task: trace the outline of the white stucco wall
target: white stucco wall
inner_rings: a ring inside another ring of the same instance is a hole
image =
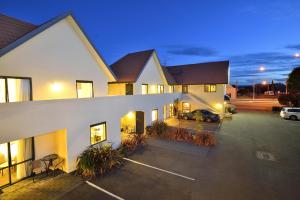
[[[32,77],[32,84],[33,100],[61,99],[77,97],[76,90],[76,80],[90,80],[94,82],[94,97],[107,95],[107,81],[114,81],[108,76],[106,67],[102,60],[99,59],[91,48],[90,44],[86,40],[81,31],[77,27],[71,17],[67,17],[24,43],[0,58],[0,75],[5,76],[9,76]],[[57,83],[61,85],[61,91],[55,93],[51,88],[52,83]]]
[[[161,69],[161,67],[156,54],[155,52],[150,59],[148,61],[144,69],[138,79],[134,85],[134,89],[135,93],[133,94],[142,94],[142,84],[155,85],[164,85],[164,89],[165,93],[166,93],[168,89],[166,80]]]
[[[186,102],[191,104],[191,111],[196,110],[194,109],[205,108],[203,109],[210,108],[210,107],[220,113],[223,114],[224,110],[223,111],[224,107],[221,109],[216,106],[217,104],[221,104],[223,107],[224,100],[224,96],[226,92],[226,85],[224,84],[217,84],[217,87],[216,92],[204,92],[204,85],[188,85],[188,94],[183,94],[181,100],[179,108],[181,111],[182,107],[182,102]]]
[[[75,161],[77,156],[86,148],[90,145],[90,125],[93,124],[106,121],[107,125],[107,134],[108,138],[107,142],[112,142],[115,148],[119,145],[121,140],[120,133],[120,119],[130,111],[144,111],[146,124],[151,124],[151,111],[157,108],[159,112],[159,119],[163,120],[163,106],[172,103],[174,99],[178,97],[178,93],[172,94],[141,95],[127,96],[112,96],[84,99],[49,100],[45,101],[37,101],[14,103],[8,103],[0,104],[0,134],[1,132],[0,144],[18,139],[31,137],[58,130],[66,129],[67,135],[68,168],[67,171],[69,172],[75,169]]]

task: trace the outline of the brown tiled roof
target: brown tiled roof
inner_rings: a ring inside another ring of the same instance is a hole
[[[201,84],[226,84],[228,83],[229,69],[229,61],[221,61],[217,62],[213,62],[205,63],[193,64],[174,66],[168,66],[167,69],[171,75],[172,75],[175,80],[177,84],[188,84],[192,85]]]
[[[168,84],[171,85],[177,84],[176,83],[176,82],[172,75],[170,73],[168,69],[164,66],[162,66],[162,68],[163,72]]]
[[[154,50],[145,50],[147,51],[143,51],[131,53],[126,55],[111,65],[110,66],[110,67],[114,73],[117,79],[117,82],[136,82],[136,81],[143,70],[147,62],[151,56],[153,54]]]
[[[0,49],[1,49],[5,47],[11,43],[15,41],[24,35],[38,27],[38,26],[19,20],[2,14],[0,12]]]

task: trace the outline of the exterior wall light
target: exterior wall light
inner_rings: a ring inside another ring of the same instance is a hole
[[[52,91],[57,92],[61,91],[62,87],[63,86],[59,83],[56,82],[52,84],[51,87]]]

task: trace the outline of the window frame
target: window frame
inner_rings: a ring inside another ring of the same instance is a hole
[[[125,83],[125,93],[126,97],[128,95],[133,95],[134,93],[134,87],[133,83]],[[129,84],[131,88],[132,86],[132,93],[128,94],[127,93],[127,87]]]
[[[204,92],[208,93],[212,93],[217,92],[217,84],[204,84]],[[213,86],[214,86],[215,86],[215,90],[213,92],[211,88]],[[208,90],[206,90],[206,86],[208,86]]]
[[[7,149],[8,165],[4,167],[1,168],[1,170],[9,169],[8,170],[9,176],[9,180],[7,184],[0,186],[0,188],[3,188],[7,186],[12,185],[21,181],[29,176],[22,178],[21,179],[14,182],[12,181],[11,174],[11,169],[12,167],[16,167],[20,164],[21,164],[35,160],[35,138],[33,137],[28,137],[30,138],[16,139],[19,140],[31,139],[31,152],[32,150],[31,158],[26,159],[22,161],[12,164],[11,151],[11,142],[14,142],[12,141],[1,144],[7,144]]]
[[[32,101],[33,99],[32,83],[32,79],[31,77],[27,77],[11,76],[4,76],[0,75],[0,79],[4,79],[5,83],[5,102],[2,103],[10,103],[9,98],[8,84],[8,80],[6,79],[25,79],[29,80],[29,89],[30,87],[29,101]]]
[[[169,85],[169,93],[174,93],[174,85]],[[170,90],[171,87],[171,92]]]
[[[182,84],[182,93],[184,94],[188,94],[188,85],[184,84],[183,86]],[[186,88],[186,91],[183,89]]]
[[[157,94],[164,94],[164,85],[160,84],[158,84],[157,87]],[[162,88],[162,92],[159,91],[161,91],[160,88]]]
[[[148,89],[148,84],[142,84],[142,90],[143,92],[143,86],[146,86],[146,93],[144,94],[142,92],[142,95],[144,95],[149,94]]]
[[[103,142],[107,141],[107,124],[105,120],[104,122],[102,122],[90,125],[90,142],[91,146],[99,144]],[[105,140],[99,141],[101,142],[97,142],[93,144],[92,143],[92,132],[91,128],[96,126],[103,125],[104,123],[105,127]]]
[[[92,97],[85,97],[88,98],[94,98],[94,88],[93,81],[87,80],[76,80],[76,91],[77,97],[79,100],[78,93],[78,88],[77,90],[78,83],[91,83],[92,85]]]

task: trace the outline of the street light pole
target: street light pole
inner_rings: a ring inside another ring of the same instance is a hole
[[[253,82],[253,102],[255,99],[255,79]]]

